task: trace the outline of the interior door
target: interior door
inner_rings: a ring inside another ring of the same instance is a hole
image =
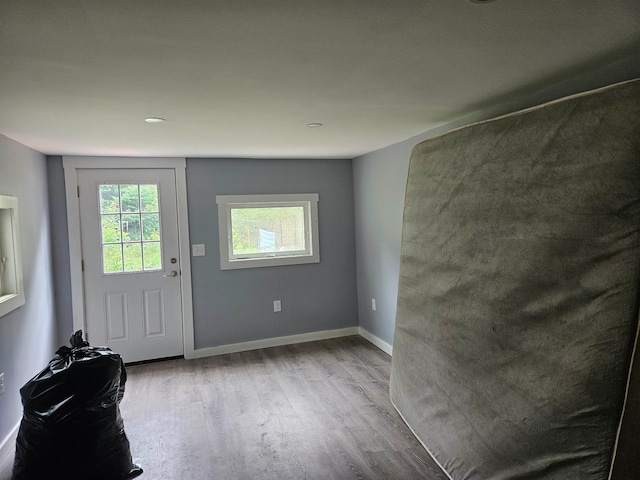
[[[106,345],[121,355],[125,362],[132,362],[183,355],[181,292],[175,172],[171,169],[78,169],[78,178],[82,251],[84,271],[83,281],[87,340],[93,345]]]

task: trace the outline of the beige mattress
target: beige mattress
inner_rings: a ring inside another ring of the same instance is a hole
[[[632,480],[640,478],[640,377],[633,356],[637,336],[640,283],[640,81],[630,81],[459,129],[415,146],[411,159],[405,202],[398,304],[392,365],[391,396],[397,409],[430,453],[454,480],[607,480]]]

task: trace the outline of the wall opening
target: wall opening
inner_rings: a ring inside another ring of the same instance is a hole
[[[25,303],[20,246],[18,216],[18,201],[16,197],[0,195],[0,317],[21,306]]]

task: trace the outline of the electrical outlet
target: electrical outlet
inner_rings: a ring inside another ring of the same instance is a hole
[[[377,299],[373,298],[371,300],[371,307],[373,311],[376,311],[376,300]]]
[[[274,312],[280,312],[281,310],[281,300],[274,300],[273,304]]]
[[[4,394],[4,372],[3,372],[1,373],[0,374],[0,395]]]

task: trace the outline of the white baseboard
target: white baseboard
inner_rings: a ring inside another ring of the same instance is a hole
[[[295,344],[328,339],[355,335],[359,335],[359,327],[350,327],[339,329],[322,331],[274,338],[259,340],[199,349],[195,349],[189,358],[202,358],[206,357],[247,351],[265,348]]]
[[[0,464],[11,454],[15,453],[15,443],[20,425],[19,421],[12,430],[4,439],[0,445]]]
[[[362,327],[358,327],[358,334],[377,347],[383,351],[391,356],[393,351],[393,346],[374,335],[367,330]]]

